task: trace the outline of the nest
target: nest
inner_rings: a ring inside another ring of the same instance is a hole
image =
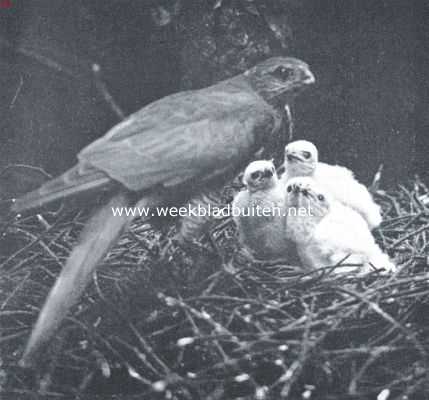
[[[421,399],[429,392],[428,362],[429,342],[428,266],[429,190],[417,179],[390,192],[377,191],[376,196],[385,211],[385,221],[375,234],[380,244],[398,264],[399,272],[385,277],[376,271],[364,277],[332,273],[332,267],[305,273],[298,268],[280,264],[253,264],[236,256],[236,236],[232,224],[225,222],[211,236],[211,241],[188,253],[170,245],[167,255],[160,257],[159,244],[163,236],[138,219],[97,271],[91,284],[52,342],[34,371],[18,367],[18,360],[43,302],[75,242],[85,216],[60,213],[48,213],[17,220],[2,229],[0,269],[0,396],[7,399],[44,398],[109,399],[281,399]]]

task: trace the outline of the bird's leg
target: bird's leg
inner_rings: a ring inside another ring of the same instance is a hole
[[[221,196],[219,190],[209,190],[207,189],[191,199],[188,203],[189,214],[181,218],[178,225],[179,234],[182,240],[187,244],[191,244],[191,247],[202,249],[207,253],[207,247],[201,244],[201,239],[205,234],[209,239],[209,241],[216,253],[219,253],[213,233],[220,228],[216,227],[213,227],[215,223],[219,219],[219,211],[223,209],[225,206],[221,201]]]
[[[210,244],[215,253],[223,260],[224,259],[223,252],[220,248],[217,243],[216,236],[214,235],[232,223],[232,219],[228,216],[221,216],[223,217],[218,217],[214,219],[217,221],[222,221],[211,227],[210,228],[207,233],[207,237]]]
[[[234,260],[238,265],[243,266],[241,265],[253,264],[257,262],[253,255],[249,250],[249,249],[243,246],[238,249],[234,255]]]
[[[215,233],[221,229],[217,226],[208,231],[207,235],[209,242],[211,246],[214,250],[221,260],[224,260],[224,255],[221,249],[218,245],[216,240]],[[222,223],[223,226],[227,225],[228,224]],[[229,221],[225,221],[223,222],[228,222],[229,224]]]
[[[173,234],[169,231],[164,240],[161,241],[159,247],[159,256],[164,259],[172,256],[178,248],[198,258],[202,255],[207,254],[211,256],[215,255],[223,261],[224,258],[223,253],[218,245],[214,234],[230,222],[228,218],[221,216],[214,215],[214,210],[220,210],[225,206],[220,200],[220,191],[207,189],[197,196],[190,199],[186,207],[189,209],[189,213],[179,219],[177,226],[177,232]],[[203,244],[201,240],[205,235],[210,243],[210,247]],[[213,226],[217,220],[224,220],[217,226]]]

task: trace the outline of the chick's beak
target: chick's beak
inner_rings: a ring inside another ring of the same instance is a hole
[[[265,169],[264,174],[263,176],[266,178],[271,178],[273,176],[273,172],[270,170],[266,170]]]
[[[290,152],[286,151],[286,157],[288,160],[289,161],[301,161],[301,158],[295,153],[294,152]]]

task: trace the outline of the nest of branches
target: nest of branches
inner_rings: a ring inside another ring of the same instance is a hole
[[[385,211],[385,221],[375,234],[380,244],[398,264],[399,272],[385,277],[376,272],[363,277],[333,273],[333,267],[305,273],[298,268],[274,263],[252,263],[237,256],[236,236],[232,224],[224,222],[201,248],[186,252],[173,245],[161,258],[158,244],[165,237],[137,219],[95,274],[92,283],[33,370],[19,368],[18,361],[33,324],[48,292],[75,242],[85,216],[60,213],[50,213],[16,220],[4,228],[1,240],[0,291],[0,394],[2,398],[34,398],[119,399],[293,399],[419,399],[429,392],[428,362],[429,344],[429,285],[428,270],[429,190],[418,178],[392,192],[377,191],[376,196]]]

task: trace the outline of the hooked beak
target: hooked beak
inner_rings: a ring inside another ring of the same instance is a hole
[[[292,162],[293,161],[302,161],[302,160],[297,154],[290,152],[292,153],[287,152],[286,155],[287,160]]]
[[[265,170],[263,176],[263,177],[267,178],[271,178],[273,176],[273,172],[272,171],[268,169],[269,170]]]
[[[291,190],[293,194],[298,194],[300,191],[300,189],[299,185],[295,184],[292,184],[291,186]]]
[[[305,197],[311,196],[311,193],[307,190],[309,189],[305,188],[302,187],[298,184],[292,184],[291,187],[292,190],[291,190],[294,194],[298,194],[302,193]]]
[[[312,72],[308,69],[307,70],[305,76],[304,80],[303,78],[303,83],[306,85],[310,85],[315,83],[316,80]]]

